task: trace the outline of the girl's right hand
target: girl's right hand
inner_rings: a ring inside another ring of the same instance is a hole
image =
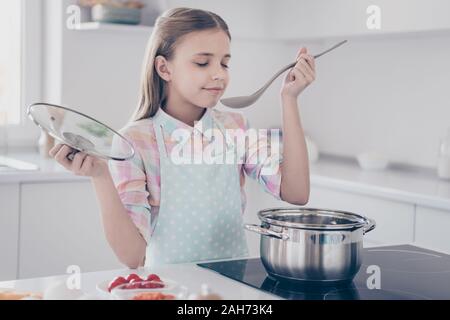
[[[298,53],[297,58],[297,63],[285,77],[281,91],[281,97],[295,98],[296,99],[299,95],[307,87],[314,81],[316,76],[315,65],[315,61],[313,57],[307,53],[307,48],[303,47]]]
[[[98,177],[104,175],[108,170],[108,166],[107,161],[96,157],[90,156],[82,152],[76,153],[71,162],[66,156],[74,150],[70,147],[63,144],[57,144],[49,151],[49,155],[55,159],[61,165],[68,170],[79,176]]]

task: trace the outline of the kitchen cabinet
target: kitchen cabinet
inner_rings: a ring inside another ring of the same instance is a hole
[[[11,184],[0,184],[0,253],[1,257],[0,261],[0,280],[10,280],[16,278],[17,268],[17,252],[18,244],[19,222],[19,184],[13,183]]]
[[[352,212],[366,216],[375,220],[377,225],[375,229],[364,236],[367,240],[374,243],[386,245],[412,243],[414,235],[414,204],[401,202],[370,196],[338,190],[320,186],[313,186],[311,189],[310,200],[307,206],[312,207],[327,208]]]
[[[112,269],[122,267],[111,250],[105,238],[101,222],[100,212],[96,202],[94,191],[89,181],[79,182],[47,183],[28,183],[21,185],[19,256],[19,278],[27,278],[45,276],[66,273],[68,267],[72,265],[79,266],[82,272]]]
[[[190,6],[213,11],[223,17],[228,24],[234,37],[241,38],[266,39],[286,41],[312,40],[342,37],[363,37],[375,35],[404,34],[439,31],[450,31],[450,20],[447,15],[450,10],[450,3],[446,0],[425,1],[421,0],[356,0],[314,0],[285,0],[281,1],[255,0],[242,1],[231,0],[218,4],[214,1],[204,0],[190,0]],[[184,0],[167,0],[167,7],[184,6]],[[367,21],[372,22],[375,16],[380,23],[379,28],[367,28]],[[234,14],[239,9],[239,15]]]
[[[441,210],[423,206],[417,206],[416,209],[415,238],[415,244],[419,246],[424,247],[438,251],[448,253],[450,253],[450,211]]]
[[[323,0],[310,1],[306,0],[284,0],[281,6],[279,2],[273,2],[269,4],[270,19],[268,23],[273,23],[270,36],[276,39],[285,40],[317,39],[322,38],[363,36],[398,34],[450,30],[450,19],[447,18],[450,11],[450,3],[445,0],[436,0],[429,2],[418,0],[399,0],[395,1],[385,0],[362,0],[358,1],[348,0],[337,0],[333,1]],[[379,13],[380,29],[368,29],[367,24],[368,18]],[[370,6],[377,6],[377,13]]]

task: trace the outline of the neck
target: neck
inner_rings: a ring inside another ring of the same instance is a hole
[[[200,120],[206,111],[206,109],[192,104],[182,99],[174,94],[169,94],[168,97],[167,102],[163,110],[168,114],[192,127],[195,125],[195,122]]]

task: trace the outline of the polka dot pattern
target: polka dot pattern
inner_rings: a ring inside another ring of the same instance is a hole
[[[160,162],[161,178],[161,203],[155,229],[147,249],[146,266],[152,266],[170,263],[182,263],[247,256],[248,252],[241,210],[241,196],[239,178],[239,172],[235,165],[219,164],[174,164],[165,153],[161,132],[156,129],[156,137],[161,156]]]

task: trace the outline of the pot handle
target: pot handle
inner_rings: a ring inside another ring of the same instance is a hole
[[[245,226],[244,226],[247,230],[261,234],[267,236],[283,240],[287,240],[289,239],[289,235],[282,233],[278,233],[267,229],[257,225],[253,224],[245,224]]]
[[[373,230],[374,228],[375,230],[376,224],[375,220],[367,218],[367,222],[365,227],[363,229],[363,234],[365,234]]]

